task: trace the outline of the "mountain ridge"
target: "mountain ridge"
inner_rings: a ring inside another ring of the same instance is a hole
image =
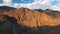
[[[5,11],[16,10],[16,8],[7,6],[0,6],[0,11],[4,11],[3,10]]]
[[[25,26],[31,27],[44,26],[44,25],[51,26],[59,25],[60,23],[59,19],[60,21],[60,12],[56,11],[55,12],[51,10],[45,10],[41,11],[35,10],[31,10],[27,8],[22,8],[18,9],[14,10],[16,11],[11,10],[13,11],[4,12],[4,11],[0,13],[2,14],[9,15],[7,16],[13,17],[17,19],[17,23]],[[54,24],[53,25],[53,23],[54,23]],[[38,24],[38,25],[37,26],[37,24]]]
[[[3,10],[8,10],[6,11],[12,10],[16,10],[17,8],[6,6],[0,6],[0,11]],[[40,11],[48,11],[46,10],[53,11],[58,11],[56,10],[47,9],[45,10],[39,9],[35,9],[33,10]],[[22,9],[21,8],[32,10],[31,9],[22,7],[18,9]],[[59,10],[58,12],[60,12]]]

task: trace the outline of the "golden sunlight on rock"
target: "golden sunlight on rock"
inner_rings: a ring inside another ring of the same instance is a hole
[[[8,11],[8,12],[3,12],[1,14],[5,14],[11,17],[13,17],[17,19],[17,23],[22,25],[21,25],[28,26],[28,27],[37,27],[38,26],[40,27],[40,26],[44,26],[47,25],[47,26],[56,26],[56,25],[60,25],[60,17],[58,17],[60,13],[58,14],[57,12],[56,14],[52,14],[53,12],[48,10],[47,11],[43,11],[42,13],[38,11],[35,11],[35,10],[31,10],[27,8],[21,8],[14,11],[11,10],[11,11]],[[48,11],[48,12],[47,11]],[[52,14],[52,15],[51,15]],[[58,15],[58,16],[57,15]],[[55,16],[56,16],[56,17]],[[1,17],[0,17],[1,18]]]

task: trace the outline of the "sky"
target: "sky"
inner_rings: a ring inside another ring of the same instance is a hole
[[[43,9],[43,10],[47,9],[56,10],[60,11],[60,0],[0,0],[0,6],[8,6],[18,8],[25,7],[23,8],[35,9]]]

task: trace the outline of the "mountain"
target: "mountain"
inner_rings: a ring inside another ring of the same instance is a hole
[[[45,10],[39,9],[33,9],[40,12],[43,12]]]
[[[4,12],[2,14],[6,14],[6,15],[16,18],[17,19],[17,21],[20,24],[25,26],[28,26],[28,27],[37,27],[37,24],[38,24],[38,26],[48,25],[47,26],[54,26],[60,24],[60,21],[59,20],[60,20],[60,12],[57,11],[52,11],[52,10],[43,10],[43,11],[40,10],[38,11],[38,10],[31,10],[27,8],[20,8],[20,9],[16,9],[15,13],[14,11]],[[36,23],[38,23],[36,24]],[[53,24],[53,23],[55,23]]]
[[[60,15],[59,16],[60,12],[60,11],[57,11],[49,9],[44,10],[38,9],[34,9],[37,11],[45,13],[48,15],[52,16],[53,17],[59,17]]]
[[[15,10],[17,9],[12,7],[6,6],[0,6],[0,11],[6,11]]]
[[[5,33],[3,32],[6,32],[6,34],[8,33],[12,33],[12,29],[13,30],[13,34],[21,34],[19,33],[24,34],[56,34],[60,32],[60,12],[59,11],[49,10],[51,9],[43,10],[39,9],[41,10],[37,9],[33,10],[26,8],[22,8],[18,9],[14,10],[16,11],[11,11],[5,12],[7,11],[0,12],[0,23],[3,23],[0,25],[4,25],[1,27],[0,26],[1,30],[0,28],[1,32]],[[3,31],[2,32],[2,30],[3,30]]]

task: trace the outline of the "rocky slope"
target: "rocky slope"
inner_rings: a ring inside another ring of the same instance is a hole
[[[0,34],[60,34],[60,12],[59,11],[55,11],[48,9],[47,10],[43,10],[39,9],[31,10],[27,8],[13,9],[15,10],[11,9],[12,10],[8,9],[10,10],[3,8],[4,10],[3,9],[0,13],[0,27],[1,25],[0,30]],[[6,5],[6,7],[7,7],[7,6]],[[0,10],[1,10],[1,9],[0,8]],[[8,10],[8,11],[7,12],[7,10]]]
[[[7,7],[3,8],[5,10],[2,10],[0,9],[1,10],[0,15],[0,27],[1,25],[0,30],[0,34],[60,34],[60,12],[58,11],[54,11],[49,9],[45,10],[38,9],[32,10],[31,10],[27,8],[13,9],[15,10],[11,9],[12,10],[8,9],[10,10],[4,8],[8,7],[6,6]],[[8,10],[8,11],[7,12],[7,10]]]
[[[41,11],[35,10],[31,10],[27,8],[22,8],[18,9],[15,11],[12,10],[7,12],[1,12],[1,14],[4,14],[9,16],[12,17],[16,18],[18,23],[19,24],[30,27],[34,27],[47,25],[48,26],[53,26],[60,25],[60,12],[56,11],[49,10]]]

